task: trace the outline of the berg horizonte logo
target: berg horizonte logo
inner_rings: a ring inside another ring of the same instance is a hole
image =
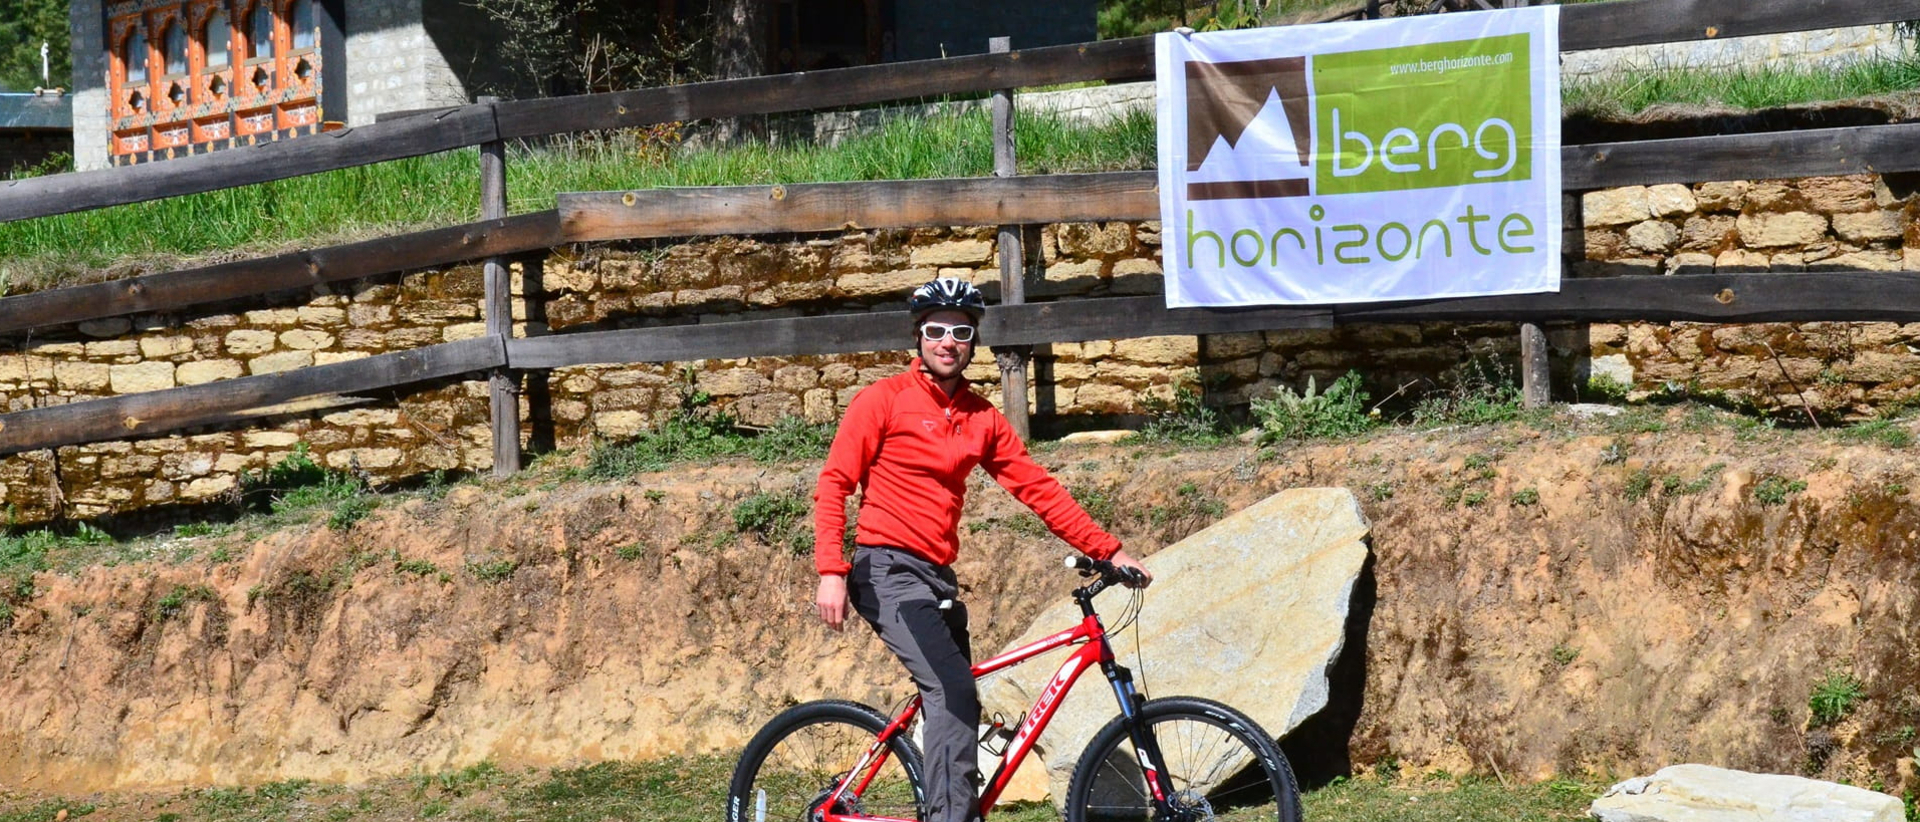
[[[1179,236],[1178,268],[1191,277],[1234,277],[1235,270],[1280,276],[1389,277],[1366,293],[1337,292],[1338,299],[1399,299],[1462,284],[1449,270],[1527,256],[1531,266],[1543,250],[1552,250],[1550,285],[1466,282],[1466,293],[1506,293],[1557,288],[1558,168],[1536,180],[1536,118],[1542,81],[1535,75],[1535,31],[1475,36],[1464,30],[1442,40],[1372,48],[1350,48],[1422,36],[1416,26],[1408,36],[1336,36],[1320,54],[1291,40],[1263,56],[1239,41],[1172,43],[1182,58],[1184,120],[1180,143],[1164,144],[1163,185]],[[1317,283],[1276,289],[1273,296],[1249,292],[1242,284],[1187,283],[1219,298],[1169,292],[1170,305],[1306,302],[1325,294]],[[1169,159],[1181,173],[1168,180]],[[1546,136],[1557,150],[1557,130]],[[1557,90],[1557,70],[1547,78]]]

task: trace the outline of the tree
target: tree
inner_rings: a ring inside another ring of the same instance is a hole
[[[72,68],[68,19],[68,2],[64,0],[0,0],[0,91],[26,92],[41,86],[70,87]],[[49,44],[50,79],[42,81],[41,43]]]

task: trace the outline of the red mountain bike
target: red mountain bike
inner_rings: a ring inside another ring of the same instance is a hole
[[[1070,777],[1065,810],[1067,822],[1201,822],[1215,819],[1254,822],[1299,822],[1300,808],[1296,779],[1274,741],[1249,717],[1220,703],[1188,696],[1146,700],[1133,687],[1131,671],[1115,663],[1107,632],[1093,606],[1094,596],[1128,580],[1132,571],[1076,555],[1067,564],[1093,580],[1072,593],[1084,616],[1079,625],[972,666],[975,679],[1030,660],[1046,651],[1078,645],[1043,689],[1006,745],[1001,763],[979,797],[982,816],[989,812],[1079,676],[1097,664],[1111,685],[1121,712],[1093,737]],[[921,758],[908,730],[921,705],[916,696],[891,720],[873,707],[846,701],[820,701],[801,704],[776,716],[747,744],[730,782],[727,822],[914,822],[922,805]],[[1136,590],[1122,625],[1138,614],[1141,594]]]

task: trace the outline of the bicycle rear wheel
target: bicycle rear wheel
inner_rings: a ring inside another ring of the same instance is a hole
[[[854,702],[820,701],[795,706],[770,720],[744,749],[731,780],[727,808],[727,822],[819,822],[825,803],[842,777],[855,767],[889,721],[873,708]],[[922,799],[921,756],[904,733],[890,741],[887,759],[863,792],[842,794],[835,811],[917,820]]]
[[[1257,724],[1238,711],[1207,699],[1173,697],[1146,701],[1139,714],[1160,748],[1160,767],[1172,784],[1171,810],[1174,822],[1298,822],[1301,814],[1296,780],[1276,744]],[[1149,822],[1156,818],[1153,802],[1124,717],[1116,717],[1097,734],[1076,766],[1069,783],[1066,817],[1068,822]]]

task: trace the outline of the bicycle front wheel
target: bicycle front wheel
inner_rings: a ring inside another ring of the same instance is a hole
[[[1146,701],[1138,715],[1159,748],[1160,770],[1167,775],[1173,791],[1168,805],[1175,822],[1299,822],[1301,814],[1296,780],[1276,744],[1257,724],[1243,714],[1218,702],[1190,697],[1173,697]],[[1116,717],[1095,736],[1070,777],[1065,818],[1070,822],[1151,822],[1156,816],[1153,800],[1124,717]]]
[[[773,718],[746,746],[731,779],[726,817],[729,822],[819,822],[829,799],[844,775],[856,767],[889,722],[885,716],[873,708],[854,702],[822,701],[798,705]],[[922,797],[921,756],[904,733],[891,740],[885,762],[861,791],[859,777],[834,805],[835,812],[918,820]]]

